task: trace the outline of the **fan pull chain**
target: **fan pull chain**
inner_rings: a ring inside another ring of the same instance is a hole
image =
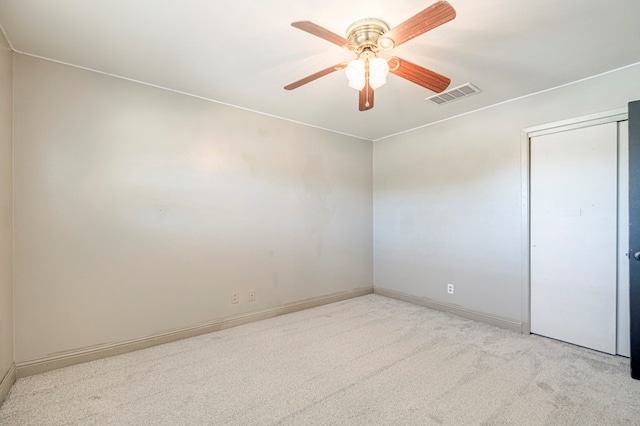
[[[369,103],[370,97],[370,86],[369,81],[370,77],[369,66],[369,60],[367,60],[365,66],[365,77],[366,101],[365,105],[368,109],[370,106],[370,101]]]

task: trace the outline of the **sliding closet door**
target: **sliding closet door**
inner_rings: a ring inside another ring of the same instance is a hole
[[[531,332],[612,354],[616,354],[617,261],[617,122],[604,124],[531,138],[530,216],[531,224]]]

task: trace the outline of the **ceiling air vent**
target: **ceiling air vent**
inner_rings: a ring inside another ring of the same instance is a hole
[[[425,99],[436,104],[441,105],[458,99],[467,97],[482,92],[479,88],[469,83],[465,84]]]

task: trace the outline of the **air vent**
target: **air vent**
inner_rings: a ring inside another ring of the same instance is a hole
[[[482,92],[479,88],[469,83],[465,84],[425,99],[439,105],[447,103],[476,94]]]

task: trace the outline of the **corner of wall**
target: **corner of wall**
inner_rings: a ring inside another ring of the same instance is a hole
[[[8,395],[12,385],[15,383],[17,377],[15,364],[12,364],[0,383],[0,407]]]

